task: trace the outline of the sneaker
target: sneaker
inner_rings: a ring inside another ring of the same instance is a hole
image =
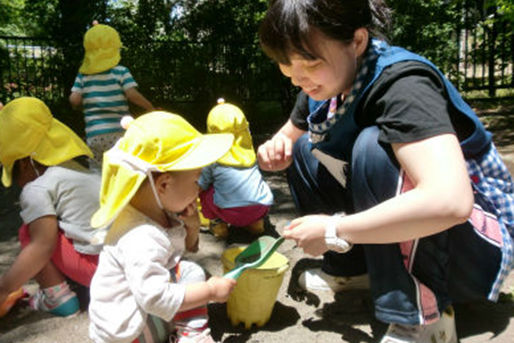
[[[71,290],[66,282],[64,282],[59,285],[41,290],[38,290],[29,300],[29,304],[33,309],[50,313],[57,316],[66,317],[74,315],[78,313],[80,309],[79,301],[76,293]]]
[[[327,291],[340,292],[346,290],[369,289],[369,278],[367,274],[348,277],[330,275],[321,270],[321,267],[304,271],[299,277],[298,282],[302,289],[310,291]]]
[[[177,334],[170,336],[169,343],[216,343],[210,334],[210,329],[208,328],[198,332],[192,331],[182,332],[178,331]]]
[[[258,235],[262,234],[265,230],[264,223],[264,218],[263,220],[262,218],[258,220],[245,227],[245,229],[249,232],[254,235]]]
[[[379,343],[456,343],[458,342],[457,338],[454,313],[453,309],[450,305],[442,314],[441,318],[437,322],[427,325],[412,325],[390,324],[388,329],[385,335]]]
[[[213,219],[212,221],[211,219],[209,226],[209,230],[215,237],[224,239],[228,237],[229,232],[228,228],[228,224],[224,222],[219,219]]]

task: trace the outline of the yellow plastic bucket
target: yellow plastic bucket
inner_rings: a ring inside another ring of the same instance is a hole
[[[266,262],[258,268],[246,270],[238,279],[236,285],[227,302],[227,314],[233,326],[243,323],[246,329],[250,329],[254,323],[258,327],[265,325],[269,320],[276,301],[277,295],[283,281],[284,273],[289,268],[289,263],[287,258],[278,252],[274,252]],[[222,255],[222,261],[225,273],[234,268],[234,264],[235,257],[246,248],[244,247],[226,249]]]

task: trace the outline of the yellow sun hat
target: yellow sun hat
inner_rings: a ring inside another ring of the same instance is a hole
[[[87,31],[84,36],[83,44],[85,51],[84,60],[78,71],[83,74],[96,74],[110,69],[116,66],[119,62],[121,58],[120,53],[121,46],[122,46],[119,34],[115,29],[107,25],[101,24],[96,24]]]
[[[144,180],[152,172],[162,172],[192,170],[201,168],[214,162],[226,153],[232,144],[233,134],[207,134],[203,135],[179,115],[161,111],[154,111],[141,116],[131,122],[123,137],[109,150],[104,155],[100,196],[100,209],[92,216],[91,226],[98,228],[108,226],[129,202],[137,191]]]
[[[53,117],[49,109],[41,100],[31,97],[22,97],[11,101],[0,110],[0,162],[3,167],[2,182],[5,187],[9,187],[12,183],[12,171],[15,161],[29,156],[36,161],[43,165],[50,166],[56,165],[81,155],[93,156],[91,151],[84,142],[68,127]]]
[[[212,108],[208,115],[207,122],[207,129],[209,133],[232,133],[234,136],[234,142],[230,150],[221,158],[217,162],[222,165],[246,168],[253,166],[256,162],[256,157],[248,122],[244,114],[240,108],[234,105],[225,102],[224,99],[220,98],[217,105]]]

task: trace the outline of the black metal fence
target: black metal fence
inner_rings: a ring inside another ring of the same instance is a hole
[[[223,96],[240,105],[251,103],[253,109],[256,103],[278,103],[278,110],[286,116],[293,102],[295,91],[257,45],[244,42],[218,42],[202,43],[166,41],[124,42],[131,44],[122,50],[122,63],[131,70],[142,92],[158,106],[165,108],[175,108],[181,112],[190,112],[194,122],[194,113],[199,112],[202,124],[207,110],[219,96]],[[514,45],[513,24],[505,20],[493,9],[484,9],[483,0],[468,0],[463,3],[461,19],[457,29],[456,42],[460,48],[451,63],[437,63],[452,66],[453,70],[444,70],[460,90],[488,89],[490,95],[494,95],[497,89],[514,87]],[[22,95],[29,95],[41,98],[59,112],[70,111],[67,98],[83,55],[82,45],[59,46],[58,42],[42,38],[0,36],[0,101],[4,102]],[[260,112],[269,112],[267,107]]]
[[[488,90],[490,96],[495,96],[497,89],[514,88],[514,45],[513,22],[506,18],[493,7],[488,7],[483,0],[467,0],[463,2],[461,23],[458,28],[457,41],[459,47],[458,58],[459,63],[457,67],[459,77],[454,81],[460,90]]]
[[[203,126],[206,114],[219,97],[224,97],[235,103],[252,110],[263,112],[286,113],[291,108],[294,92],[288,81],[281,75],[277,67],[263,54],[258,46],[240,42],[202,43],[167,41],[156,42],[130,42],[131,45],[123,49],[121,63],[129,68],[138,84],[140,91],[158,107],[175,110],[187,116],[193,123]],[[66,101],[83,56],[83,46],[73,46],[59,47],[56,42],[41,38],[0,36],[0,101],[5,102],[19,96],[28,95],[37,97],[43,100],[51,107],[58,118],[64,116],[72,110]],[[81,130],[81,117],[79,121],[65,120],[66,124]],[[277,123],[284,120],[275,116]],[[269,106],[279,107],[268,111]]]
[[[42,98],[48,100],[55,98],[62,98],[65,94],[65,89],[62,82],[63,70],[61,67],[63,60],[62,52],[58,49],[54,48],[54,44],[50,39],[30,37],[6,37],[0,36],[0,100],[4,101],[10,99],[23,95],[30,95]]]

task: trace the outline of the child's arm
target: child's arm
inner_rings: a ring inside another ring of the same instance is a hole
[[[71,105],[72,108],[76,110],[80,110],[82,106],[82,96],[80,93],[76,92],[72,92],[69,97],[69,101]]]
[[[124,91],[127,98],[130,102],[146,110],[146,111],[150,111],[154,109],[154,108],[153,104],[142,95],[136,88],[137,87],[133,87],[125,90]]]
[[[225,301],[235,285],[235,281],[216,277],[208,280],[187,285],[176,283],[170,281],[170,272],[167,267],[170,256],[170,242],[161,231],[146,225],[129,231],[118,243],[118,250],[123,256],[124,263],[123,271],[131,291],[137,302],[146,312],[154,314],[168,321],[177,310],[191,309],[212,301]]]
[[[226,302],[231,292],[236,284],[236,280],[228,278],[213,276],[205,282],[200,282],[187,285],[185,295],[180,310],[183,311],[199,307],[206,304],[211,301],[216,302]]]
[[[50,260],[54,250],[57,238],[58,230],[58,224],[55,216],[47,216],[36,219],[29,224],[31,239],[30,243],[22,250],[6,273],[0,277],[0,305],[4,301],[8,294],[18,289],[41,271]]]

